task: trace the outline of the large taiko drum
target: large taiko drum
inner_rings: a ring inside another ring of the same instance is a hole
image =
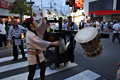
[[[99,32],[98,34],[98,30],[96,28],[92,27],[87,27],[83,29],[82,29],[76,34],[75,39],[78,43],[80,43],[83,49],[83,55],[89,58],[92,58],[97,56],[101,54],[103,50],[103,46],[102,46],[100,38],[101,38]]]

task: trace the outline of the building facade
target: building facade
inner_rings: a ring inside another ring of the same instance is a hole
[[[94,14],[94,19],[98,19],[99,18],[101,20],[112,21],[116,20],[120,20],[120,7],[119,3],[120,5],[120,0],[99,0],[95,1],[89,2],[89,16],[91,16],[91,14]]]
[[[0,18],[3,18],[4,21],[8,20],[9,22],[10,20],[11,22],[12,18],[17,18],[19,21],[19,15],[17,14],[10,14],[9,11],[9,6],[12,5],[12,2],[8,2],[4,0],[0,0]],[[13,0],[11,0],[11,1],[12,1]]]

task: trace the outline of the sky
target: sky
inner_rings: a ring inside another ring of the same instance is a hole
[[[43,9],[45,7],[50,7],[50,1],[51,1],[52,5],[52,7],[54,7],[54,3],[56,3],[55,8],[60,11],[61,9],[63,13],[66,14],[69,10],[69,9],[68,5],[62,5],[65,4],[65,0],[47,0],[42,0],[42,5]],[[35,4],[33,5],[38,6],[41,8],[41,0],[31,0],[35,2]],[[26,0],[29,2],[30,2],[30,0]]]

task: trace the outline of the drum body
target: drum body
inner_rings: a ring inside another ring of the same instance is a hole
[[[75,39],[78,43],[80,43],[83,49],[83,55],[87,57],[92,58],[97,56],[101,54],[103,50],[103,46],[102,46],[100,38],[101,38],[99,32],[98,34],[98,30],[96,28],[92,27],[88,27],[86,28],[85,28],[81,30],[76,34]]]

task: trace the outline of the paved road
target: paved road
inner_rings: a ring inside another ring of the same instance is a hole
[[[115,80],[117,69],[117,64],[120,60],[120,44],[117,43],[117,39],[115,43],[111,43],[112,33],[110,33],[111,35],[109,39],[102,39],[102,43],[104,47],[104,49],[103,53],[99,56],[95,58],[87,58],[82,55],[82,49],[79,43],[77,43],[75,50],[75,62],[73,63],[69,63],[68,66],[64,66],[62,63],[61,65],[58,69],[52,70],[49,69],[49,64],[50,63],[46,62],[47,67],[46,72],[46,80]],[[10,49],[4,52],[0,53],[0,80],[27,80],[28,71],[27,62],[26,60],[21,58],[22,56],[19,55],[19,59],[17,61],[13,62],[10,60],[14,57],[11,56],[11,51]],[[35,80],[39,80],[39,70],[37,65],[37,68],[35,76]]]

